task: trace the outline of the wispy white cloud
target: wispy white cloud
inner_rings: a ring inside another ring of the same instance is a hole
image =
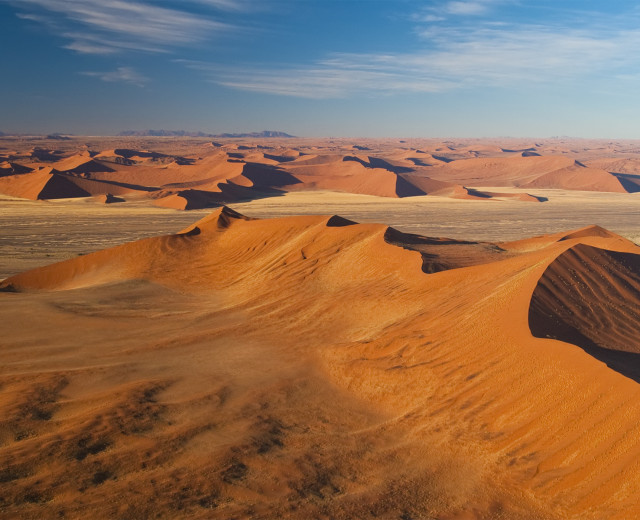
[[[488,10],[490,5],[492,2],[477,0],[472,1],[451,1],[445,4],[443,11],[449,14],[460,15],[476,15],[484,13]]]
[[[112,46],[109,46],[93,43],[89,41],[79,39],[81,40],[75,40],[70,43],[63,46],[63,48],[74,51],[80,54],[109,55],[117,53],[118,49]]]
[[[188,1],[222,10],[231,11],[245,11],[249,9],[254,9],[258,6],[256,0],[182,0],[184,1]]]
[[[504,4],[509,4],[514,2],[514,0],[451,0],[427,7],[412,15],[411,20],[431,23],[443,21],[453,17],[470,17],[488,14],[494,8]]]
[[[447,19],[445,17],[433,14],[416,13],[412,15],[412,20],[418,22],[426,22],[430,23],[443,21]]]
[[[62,32],[61,35],[70,40],[70,44],[65,44],[63,47],[79,53],[88,54],[115,54],[124,51],[132,50],[156,53],[167,53],[169,50],[153,44],[148,44],[142,41],[125,37],[117,37],[100,33],[90,32],[72,31],[74,32]]]
[[[190,45],[197,44],[222,31],[229,30],[230,26],[217,20],[210,16],[198,15],[181,10],[163,7],[139,0],[19,0],[8,0],[27,12],[18,16],[36,21],[55,17],[60,24],[66,24],[68,28],[67,32],[86,33],[85,37],[76,38],[65,47],[77,52],[103,54],[107,53],[106,48],[111,47],[114,53],[124,48],[145,51],[160,51],[173,46]],[[242,0],[197,0],[215,7],[227,9],[241,5]],[[104,43],[100,44],[91,41],[88,35],[104,39]],[[37,10],[37,14],[28,11]]]
[[[148,81],[148,78],[141,74],[131,67],[119,67],[112,71],[100,72],[90,71],[82,72],[81,74],[92,77],[96,77],[106,82],[120,82],[129,83],[141,87],[145,85]]]
[[[228,69],[202,63],[190,62],[186,64],[205,73],[210,81],[232,88],[306,98],[335,98],[364,93],[439,92],[468,87],[517,87],[550,84],[587,77],[594,74],[615,76],[640,65],[640,59],[628,50],[640,46],[640,30],[621,31],[605,34],[595,34],[591,31],[530,25],[509,26],[483,25],[473,31],[467,27],[454,30],[450,27],[429,33],[425,50],[408,53],[366,54],[335,54],[306,66],[256,67]]]
[[[33,21],[34,22],[43,23],[43,24],[48,22],[48,19],[46,17],[32,13],[16,13],[16,16],[21,19]]]

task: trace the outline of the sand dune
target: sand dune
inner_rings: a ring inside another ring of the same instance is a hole
[[[59,171],[52,167],[45,167],[29,173],[23,174],[15,174],[0,178],[0,192],[13,196],[35,200],[85,197],[105,194],[119,195],[138,192],[145,193],[150,189],[140,186],[110,181],[101,181]]]
[[[64,152],[60,150],[54,150],[41,148],[36,146],[30,149],[27,153],[27,157],[37,161],[46,162],[56,162],[64,157]]]
[[[8,161],[0,162],[0,177],[12,175],[27,173],[33,171],[33,168],[28,167],[14,162]]]
[[[573,159],[566,157],[528,156],[523,157],[467,159],[454,161],[429,173],[434,178],[462,183],[472,186],[518,186],[526,188],[554,188],[593,191],[620,192],[626,191],[616,176],[604,170],[588,167]]]
[[[75,197],[85,197],[91,194],[75,184],[71,179],[52,168],[44,168],[33,172],[17,175],[13,175],[0,178],[0,192],[14,196],[33,200],[66,198]]]
[[[333,215],[254,220],[223,207],[178,234],[129,243],[14,276],[1,283],[0,303],[5,319],[0,376],[0,515],[8,517],[77,517],[90,508],[95,517],[417,518],[620,519],[639,516],[640,469],[637,465],[640,407],[638,382],[612,364],[610,368],[582,341],[583,337],[609,352],[634,356],[638,349],[639,247],[596,226],[532,240],[528,248],[406,235],[381,224],[358,224]],[[594,307],[576,320],[581,300]],[[25,327],[37,314],[39,327]]]
[[[524,188],[544,188],[571,189],[589,191],[616,192],[624,192],[628,191],[616,176],[609,173],[603,170],[591,169],[579,164],[575,164],[572,166],[547,173],[523,185]]]
[[[184,189],[186,190],[170,191],[164,190],[152,193],[152,197],[154,200],[154,205],[167,208],[183,210],[194,209],[200,209],[219,205],[221,199],[210,192],[191,189]]]
[[[636,157],[619,157],[611,158],[603,157],[601,158],[590,159],[584,163],[588,166],[608,171],[608,172],[617,173],[637,175],[640,174],[640,160]]]
[[[84,174],[98,172],[110,172],[114,171],[113,169],[101,162],[94,160],[88,152],[83,152],[85,153],[75,155],[56,162],[53,167],[59,171],[77,174]]]

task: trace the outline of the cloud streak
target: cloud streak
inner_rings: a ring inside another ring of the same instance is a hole
[[[425,8],[419,12],[412,15],[412,20],[422,22],[440,22],[452,17],[477,17],[489,13],[493,7],[502,4],[513,3],[514,0],[450,0],[439,5]]]
[[[450,1],[445,5],[444,10],[447,14],[462,15],[476,15],[484,13],[488,10],[490,2],[476,1]]]
[[[163,7],[136,0],[22,0],[14,4],[22,9],[38,10],[37,16],[29,12],[18,15],[24,18],[35,20],[44,18],[46,12],[51,18],[58,17],[57,21],[71,28],[66,33],[74,33],[72,41],[64,47],[76,52],[90,54],[102,54],[115,53],[125,49],[152,52],[162,51],[169,47],[194,45],[204,41],[213,35],[230,29],[230,26],[214,19],[210,16],[201,16],[180,10]],[[239,0],[198,0],[201,2],[220,9],[240,8]],[[95,38],[101,39],[104,43],[96,43]]]
[[[92,71],[80,72],[84,75],[98,78],[106,82],[116,82],[127,83],[142,87],[148,82],[148,78],[141,74],[131,67],[119,67],[113,71],[101,72],[96,72]]]
[[[623,71],[638,65],[640,61],[629,49],[637,48],[640,43],[640,30],[630,30],[598,35],[591,31],[531,25],[505,27],[486,24],[473,30],[466,28],[425,29],[426,49],[410,53],[364,54],[345,53],[335,54],[306,66],[286,66],[275,68],[250,67],[230,70],[202,63],[186,63],[191,67],[203,71],[212,82],[232,88],[282,95],[316,99],[345,97],[356,94],[386,94],[395,93],[440,92],[469,87],[517,87],[549,84],[579,79],[597,73],[603,75],[622,75]]]

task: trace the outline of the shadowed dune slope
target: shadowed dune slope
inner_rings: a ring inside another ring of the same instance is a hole
[[[75,184],[72,179],[50,168],[45,169],[23,174],[4,177],[0,178],[0,192],[13,196],[35,200],[44,199],[51,199],[81,197],[90,196],[89,192]]]
[[[538,337],[551,337],[587,348],[594,347],[640,354],[640,255],[629,253],[610,251],[578,243],[563,253],[546,269],[533,294],[529,315],[530,327],[533,334]]]
[[[118,197],[117,197],[110,193],[105,194],[96,196],[96,200],[97,200],[102,203],[107,204],[111,204],[116,203],[125,202],[125,199]]]
[[[108,181],[102,181],[80,177],[72,174],[64,173],[52,168],[48,167],[33,172],[16,175],[11,175],[4,177],[0,177],[0,192],[13,196],[35,200],[41,200],[67,198],[76,198],[110,194],[119,195],[137,192],[144,193],[151,189],[141,186]]]
[[[33,168],[27,167],[17,163],[9,161],[0,162],[0,177],[27,173],[33,171]]]
[[[219,200],[216,196],[217,194],[209,192],[190,189],[184,189],[186,190],[168,191],[163,190],[153,193],[154,204],[158,206],[182,210],[195,209],[199,209],[218,205]]]
[[[85,152],[60,160],[53,165],[57,170],[72,173],[84,174],[98,172],[113,172],[114,170],[110,167],[98,161],[94,160],[89,152]]]
[[[596,354],[560,340],[556,327],[540,339],[530,333],[531,313],[552,313],[609,352],[626,342],[624,355],[634,355],[635,328],[623,328],[616,312],[637,324],[639,247],[596,226],[512,246],[411,236],[379,224],[358,224],[333,215],[253,220],[223,207],[177,234],[133,242],[13,276],[0,283],[0,309],[4,318],[0,373],[0,518],[83,518],[89,510],[93,518],[397,518],[547,520],[619,520],[640,517],[640,387],[635,380]],[[593,307],[585,320],[557,311],[562,306],[577,312],[580,296]],[[612,326],[603,332],[591,322]]]

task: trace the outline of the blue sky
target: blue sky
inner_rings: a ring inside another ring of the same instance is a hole
[[[0,65],[5,80],[0,83],[0,130],[12,132],[63,132],[105,135],[128,129],[185,129],[216,133],[273,129],[304,136],[413,137],[543,137],[562,135],[579,137],[640,138],[640,8],[633,2],[482,0],[409,1],[399,0],[0,0]]]

